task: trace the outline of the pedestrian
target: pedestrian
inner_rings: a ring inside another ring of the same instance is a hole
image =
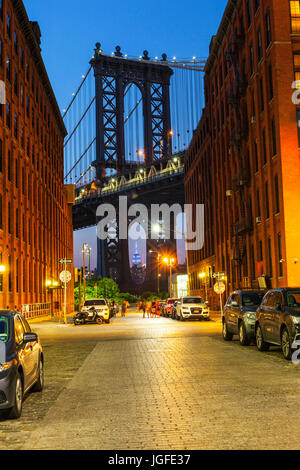
[[[139,302],[137,302],[136,305],[136,313],[140,312],[139,311]]]
[[[152,300],[151,309],[151,316],[153,319],[156,315],[156,301],[154,300]]]
[[[160,316],[160,302],[161,301],[157,300],[156,305],[156,314],[159,318]]]
[[[152,302],[149,300],[148,299],[146,308],[148,317],[149,319],[152,314]]]
[[[145,318],[146,314],[146,304],[145,299],[142,303],[143,318]]]
[[[122,314],[121,312],[122,317],[125,317],[127,306],[127,304],[125,300],[123,300],[122,303]]]

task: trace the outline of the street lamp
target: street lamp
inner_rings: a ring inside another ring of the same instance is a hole
[[[6,271],[6,267],[4,265],[0,265],[0,273],[4,273]]]

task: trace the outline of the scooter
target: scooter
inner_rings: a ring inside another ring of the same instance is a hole
[[[84,311],[78,312],[73,318],[74,325],[82,325],[90,323],[95,323],[100,324],[104,323],[104,319],[97,311],[94,307],[93,307],[86,311]]]

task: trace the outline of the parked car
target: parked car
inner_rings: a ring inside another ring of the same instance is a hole
[[[180,299],[174,298],[171,298],[167,299],[167,302],[164,309],[164,316],[168,317],[172,317],[172,310],[175,302],[176,302]]]
[[[290,360],[294,349],[296,349],[295,341],[299,341],[300,337],[300,287],[298,288],[287,288],[273,289],[267,292],[260,306],[257,311],[257,317],[255,327],[257,348],[261,351],[268,351],[270,344],[280,346],[285,359]]]
[[[183,321],[190,319],[196,319],[203,320],[201,319],[209,320],[210,316],[208,304],[203,298],[195,296],[190,297],[184,297],[180,299],[176,304],[175,319]]]
[[[25,318],[16,312],[0,311],[0,411],[4,410],[8,411],[8,418],[17,419],[21,416],[23,404],[23,397],[30,389],[36,391],[42,391],[44,384],[44,357],[42,347],[37,335],[33,332]]]
[[[227,341],[231,341],[234,335],[238,335],[241,345],[245,346],[250,344],[251,340],[255,340],[255,332],[256,312],[266,292],[258,290],[237,290],[230,295],[224,308],[223,323],[223,339]]]
[[[103,318],[106,323],[110,323],[110,309],[106,299],[89,299],[84,302],[84,306],[81,308],[82,312],[87,311],[88,311],[92,308],[96,308],[95,309],[99,315]]]

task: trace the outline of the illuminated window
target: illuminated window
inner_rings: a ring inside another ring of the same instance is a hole
[[[299,0],[293,1],[290,1],[290,5],[291,25],[291,29],[292,33],[300,33],[300,2]]]
[[[299,84],[297,86],[298,89],[300,89],[300,54],[298,53],[294,53],[293,57],[294,63],[294,75],[295,81],[299,82]]]

